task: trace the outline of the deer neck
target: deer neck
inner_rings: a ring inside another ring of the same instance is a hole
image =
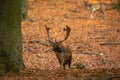
[[[53,48],[54,53],[55,52],[56,53],[60,53],[64,52],[64,47],[63,46],[59,46],[55,48]]]
[[[86,3],[88,2],[84,2],[85,7],[88,9],[90,9],[91,5],[91,4]]]

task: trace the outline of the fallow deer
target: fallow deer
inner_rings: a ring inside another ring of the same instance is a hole
[[[91,19],[94,19],[94,15],[93,14],[97,11],[101,12],[102,14],[102,18],[105,18],[105,7],[106,3],[104,2],[98,2],[100,1],[93,3],[92,2],[90,3],[86,0],[83,1],[85,6],[89,11],[90,9],[91,17],[90,15]]]
[[[66,34],[64,39],[60,41],[55,41],[57,40],[53,41],[52,41],[50,36],[49,33],[50,28],[46,26],[46,28],[45,26],[48,38],[48,41],[51,47],[52,47],[52,51],[54,51],[54,53],[55,53],[60,65],[60,68],[63,70],[65,70],[65,65],[68,65],[69,69],[71,65],[72,53],[71,55],[71,50],[69,48],[62,45],[62,42],[66,40],[70,34],[71,29],[67,26],[66,27],[65,29],[64,27],[64,31],[66,31]]]

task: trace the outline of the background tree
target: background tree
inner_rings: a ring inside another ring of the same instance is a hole
[[[22,20],[28,20],[28,15],[27,10],[28,0],[21,0],[22,2],[21,11],[22,9],[22,17],[21,15]]]
[[[120,0],[117,0],[116,5],[115,3],[114,8],[120,10]]]
[[[21,0],[22,4],[21,8],[22,12],[21,16],[22,20],[35,21],[33,18],[29,18],[28,13],[28,0]]]
[[[21,35],[22,37],[21,32],[21,0],[0,0],[0,75],[7,73],[5,72],[10,72],[10,71],[14,72],[18,72],[19,70],[24,68],[24,66],[22,56],[22,40]]]

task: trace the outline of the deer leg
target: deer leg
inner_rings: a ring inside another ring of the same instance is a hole
[[[71,60],[69,60],[68,64],[69,70],[71,65]]]
[[[102,17],[104,20],[105,16],[104,11],[100,11],[102,12]]]
[[[90,16],[91,19],[94,19],[94,11],[92,10],[89,12],[91,13]]]
[[[99,11],[102,13],[102,17],[104,20],[105,16],[104,11],[102,10]]]
[[[90,17],[92,19],[94,19],[94,16],[92,11]]]
[[[65,70],[65,62],[63,65],[63,69]]]
[[[65,68],[63,60],[60,65],[61,70],[64,70]]]

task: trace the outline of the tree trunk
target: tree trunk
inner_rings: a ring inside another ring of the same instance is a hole
[[[24,66],[22,56],[22,40],[21,36],[22,38],[21,29],[21,0],[0,0],[0,75],[7,73],[5,72],[10,72],[10,71],[14,72],[18,72],[19,70],[24,68]]]
[[[22,13],[22,20],[28,20],[28,15],[27,11],[28,1],[26,0],[21,0],[22,2],[22,7],[21,5]]]
[[[36,21],[32,18],[29,18],[28,13],[28,0],[21,0],[22,2],[21,11],[22,9],[22,14],[21,15],[22,21],[24,20],[33,21],[31,22]]]
[[[115,9],[120,10],[120,0],[117,0],[116,5],[115,3],[114,8],[117,8]]]

